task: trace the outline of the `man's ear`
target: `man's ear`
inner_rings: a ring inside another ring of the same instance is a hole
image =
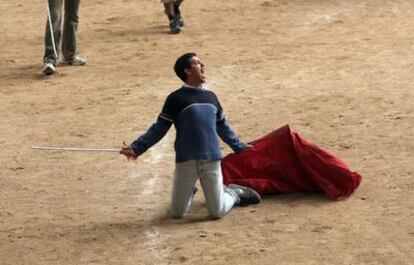
[[[184,71],[186,74],[187,75],[191,74],[191,69],[189,68],[185,68]]]

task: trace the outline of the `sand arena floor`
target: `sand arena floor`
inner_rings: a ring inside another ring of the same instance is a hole
[[[185,1],[182,8],[186,24],[183,34],[170,36],[159,1],[112,1],[94,0],[82,1],[80,13],[79,49],[89,62],[82,68],[59,66],[55,76],[44,77],[40,74],[46,13],[44,1],[2,0],[0,6],[0,265],[95,264],[212,264],[407,265],[414,264],[414,88],[414,1],[347,0],[299,0]],[[137,163],[129,163],[119,155],[107,153],[72,153],[35,151],[28,148],[34,144],[92,147],[119,147],[124,140],[129,142],[146,130],[155,119],[167,94],[181,85],[171,68],[178,55],[194,50],[207,65],[208,87],[218,95],[231,125],[243,140],[250,141],[288,123],[304,137],[336,154],[364,176],[363,184],[349,199],[333,203],[323,196],[306,194],[277,195],[265,198],[260,206],[233,209],[222,221],[208,220],[202,192],[198,193],[190,215],[182,220],[171,220],[166,217],[170,196],[171,176],[174,166],[174,129],[156,146],[141,157]]]

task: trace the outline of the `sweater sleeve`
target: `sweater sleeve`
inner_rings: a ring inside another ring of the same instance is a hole
[[[159,116],[157,120],[146,132],[131,143],[131,147],[135,153],[139,156],[151,147],[160,141],[167,133],[172,124],[172,122],[163,118],[163,117]]]
[[[231,128],[226,121],[224,117],[221,118],[223,119],[218,120],[217,123],[217,132],[220,137],[226,144],[230,146],[235,153],[242,151],[246,148],[246,144],[244,143],[239,139]]]
[[[157,121],[142,135],[132,142],[131,147],[135,153],[139,156],[151,147],[160,141],[167,133],[174,121],[175,116],[174,101],[171,93],[167,98],[162,110],[158,117]]]
[[[226,121],[224,115],[222,107],[216,95],[213,93],[216,102],[217,110],[216,119],[217,133],[222,140],[228,145],[230,146],[235,153],[237,153],[245,149],[246,148],[246,144],[241,141],[236,135],[229,125]]]

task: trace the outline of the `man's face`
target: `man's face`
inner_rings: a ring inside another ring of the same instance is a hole
[[[204,73],[204,65],[197,56],[195,56],[190,59],[190,68],[186,68],[185,70],[187,75],[187,79],[188,83],[197,84],[201,84],[205,82],[206,78],[205,74]]]

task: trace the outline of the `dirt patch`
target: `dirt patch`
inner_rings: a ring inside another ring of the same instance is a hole
[[[15,0],[0,2],[1,39],[0,70],[0,250],[1,264],[262,264],[412,264],[414,243],[414,160],[414,91],[412,87],[414,62],[414,5],[409,1],[285,1],[281,0],[211,1],[185,1],[182,9],[186,25],[181,35],[170,35],[160,3],[156,1],[115,1],[87,0],[80,5],[79,48],[89,63],[83,68],[58,66],[56,75],[45,78],[40,74],[46,13],[44,2]],[[177,221],[166,218],[170,196],[171,176],[174,167],[173,132],[135,163],[128,163],[120,155],[31,151],[30,145],[39,144],[90,147],[119,147],[123,140],[130,141],[146,130],[155,119],[167,94],[181,85],[171,68],[178,55],[194,50],[207,65],[208,85],[220,98],[229,121],[242,140],[251,141],[287,123],[306,138],[336,154],[364,176],[363,184],[349,199],[334,203],[321,196],[305,194],[277,195],[265,198],[260,206],[233,209],[222,221],[207,220],[202,192],[198,193],[192,210],[187,218]]]

